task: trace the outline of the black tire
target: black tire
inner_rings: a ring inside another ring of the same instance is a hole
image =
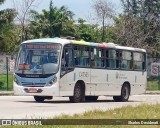
[[[117,102],[124,102],[128,101],[130,94],[130,89],[128,84],[124,84],[121,90],[121,95],[119,96],[113,96],[114,101]]]
[[[84,99],[85,91],[83,85],[79,84],[81,83],[76,83],[74,90],[74,92],[73,96],[71,96],[69,97],[70,101],[70,102],[74,103],[78,103],[83,101]]]
[[[44,98],[48,100],[52,100],[53,98],[53,96],[45,96]]]
[[[98,97],[99,96],[85,96],[85,100],[88,101],[97,101]]]
[[[44,102],[45,98],[46,97],[40,96],[34,96],[35,101],[40,103]]]

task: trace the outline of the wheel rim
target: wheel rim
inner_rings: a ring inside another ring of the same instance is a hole
[[[81,96],[81,91],[79,87],[77,87],[75,91],[76,95],[75,96],[76,101],[77,99],[78,101]]]
[[[124,87],[124,89],[122,91],[122,95],[124,99],[127,99],[129,95],[129,92],[128,87]]]

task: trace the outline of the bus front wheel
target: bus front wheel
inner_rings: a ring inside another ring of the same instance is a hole
[[[84,98],[85,92],[83,84],[79,83],[76,83],[74,90],[74,92],[73,96],[70,96],[70,98],[69,96],[70,102],[74,103],[77,103],[82,102]]]
[[[46,97],[40,96],[34,96],[35,101],[40,103],[43,102],[44,102],[45,98]]]
[[[130,89],[128,84],[124,84],[122,87],[121,91],[121,95],[119,96],[113,96],[114,101],[119,102],[124,102],[128,101],[130,93]]]

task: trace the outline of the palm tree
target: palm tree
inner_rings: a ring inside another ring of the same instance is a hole
[[[42,11],[42,14],[37,14],[39,13],[32,12],[34,19],[35,20],[31,21],[30,27],[33,29],[32,33],[34,36],[35,37],[59,37],[63,35],[63,32],[64,28],[68,22],[68,21],[72,20],[74,14],[70,11],[69,11],[67,7],[63,6],[59,8],[58,9],[55,5],[54,7],[52,1],[50,3],[50,7],[49,11],[45,10]]]
[[[16,15],[15,10],[11,9],[3,9],[5,10],[1,10],[0,13],[0,49],[3,51],[8,51],[12,50],[9,48],[13,47],[15,42],[14,43],[15,34],[14,29],[13,20],[15,16]],[[5,0],[0,0],[0,5],[4,3]]]

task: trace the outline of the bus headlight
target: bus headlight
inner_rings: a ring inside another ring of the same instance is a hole
[[[57,82],[57,77],[56,76],[51,80],[50,81],[48,84],[48,86],[52,86],[53,84]]]
[[[14,78],[14,82],[16,82],[16,84],[20,85],[20,84],[17,78],[16,77],[15,75]]]

